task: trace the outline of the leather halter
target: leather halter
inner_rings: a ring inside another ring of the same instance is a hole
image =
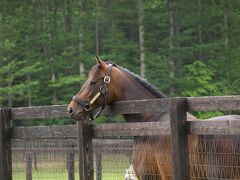
[[[104,77],[103,84],[104,85],[100,86],[99,91],[95,94],[93,98],[89,100],[82,100],[77,97],[78,96],[73,96],[72,100],[76,102],[82,106],[86,112],[88,112],[93,109],[92,108],[93,103],[102,95],[104,98],[104,102],[100,109],[96,115],[90,117],[91,119],[92,120],[93,120],[100,115],[100,114],[104,109],[107,103],[107,98],[108,86],[111,80],[110,75],[111,75],[112,67],[116,65],[114,64],[108,64],[106,75]]]

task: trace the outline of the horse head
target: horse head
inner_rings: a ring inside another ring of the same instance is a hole
[[[99,115],[106,105],[116,100],[116,92],[115,90],[116,88],[112,80],[114,75],[116,75],[117,71],[116,65],[108,63],[105,63],[105,62],[101,60],[96,56],[96,64],[93,66],[88,75],[88,79],[87,80],[80,90],[72,99],[72,100],[68,106],[67,110],[68,110],[69,117],[77,120],[82,113],[85,113],[90,115],[90,117],[97,116]],[[100,108],[101,106],[101,110],[95,114],[96,110],[96,109]]]

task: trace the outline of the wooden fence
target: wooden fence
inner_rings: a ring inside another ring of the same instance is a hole
[[[156,113],[166,111],[170,111],[170,122],[166,123],[158,122],[130,123],[119,123],[109,124],[91,125],[86,117],[82,117],[77,125],[59,126],[52,126],[24,127],[10,128],[10,120],[35,119],[62,117],[67,117],[66,106],[44,106],[32,107],[14,108],[10,109],[4,108],[0,109],[0,163],[0,180],[12,180],[11,149],[11,139],[42,138],[74,138],[78,137],[78,141],[79,154],[81,161],[79,161],[79,171],[81,180],[93,180],[93,151],[92,138],[110,138],[118,136],[171,135],[172,137],[174,160],[174,179],[183,180],[189,179],[187,145],[187,134],[208,135],[213,135],[218,134],[227,135],[240,135],[240,122],[227,120],[221,121],[187,121],[186,116],[187,112],[196,111],[240,111],[240,96],[224,96],[220,97],[208,97],[186,98],[173,98],[146,100],[141,100],[118,102],[104,111],[104,114],[129,114],[149,112]]]

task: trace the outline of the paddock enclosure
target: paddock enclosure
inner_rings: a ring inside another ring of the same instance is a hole
[[[152,180],[165,179],[184,180],[191,179],[195,180],[208,179],[235,180],[240,178],[240,122],[233,119],[206,121],[202,120],[192,121],[186,121],[186,116],[187,112],[199,111],[221,111],[236,112],[240,110],[240,96],[217,96],[215,97],[177,98],[171,98],[117,102],[110,107],[106,108],[103,114],[132,114],[146,112],[156,113],[165,111],[170,113],[170,121],[158,122],[114,123],[110,123],[93,125],[86,117],[82,116],[76,125],[52,126],[11,127],[11,121],[20,121],[24,119],[38,119],[62,117],[68,117],[65,105],[12,108],[11,109],[5,108],[0,109],[0,179],[3,180],[59,179],[57,180],[66,179],[70,180],[79,179],[84,180],[101,179],[106,180],[111,179],[116,180],[124,179],[128,175],[127,170],[131,163],[131,158],[133,151],[140,156],[139,161],[144,161],[147,165],[145,168],[139,167],[138,171],[143,174],[153,173]],[[155,168],[160,164],[165,175],[167,176],[160,178],[160,174],[155,174]],[[158,161],[156,162],[151,161],[152,156],[157,157]],[[162,138],[159,144],[157,140]]]

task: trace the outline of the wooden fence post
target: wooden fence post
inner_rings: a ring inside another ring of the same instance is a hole
[[[34,170],[38,170],[37,163],[37,152],[34,151],[33,154],[33,158]]]
[[[92,125],[90,125],[90,122],[88,118],[89,117],[83,116],[78,120],[78,134],[79,162],[79,173],[80,180],[93,180],[94,176],[93,175],[93,156],[92,137]]]
[[[11,137],[10,128],[11,110],[7,108],[2,108],[4,109],[0,109],[0,179],[3,180],[12,180],[12,165],[11,146]]]
[[[102,180],[102,148],[101,146],[99,150],[97,150],[96,155],[96,180]]]
[[[173,149],[172,156],[173,166],[173,170],[174,180],[188,180],[190,179],[189,168],[188,147],[188,131],[187,114],[186,109],[187,111],[187,103],[186,98],[171,98],[170,116],[171,132]]]
[[[32,180],[32,155],[33,155],[31,151],[27,151],[26,154],[26,180]]]
[[[73,180],[75,179],[75,175],[74,160],[75,153],[74,150],[74,146],[72,143],[71,148],[72,149],[68,152],[67,153],[67,164],[68,176],[68,180]]]

